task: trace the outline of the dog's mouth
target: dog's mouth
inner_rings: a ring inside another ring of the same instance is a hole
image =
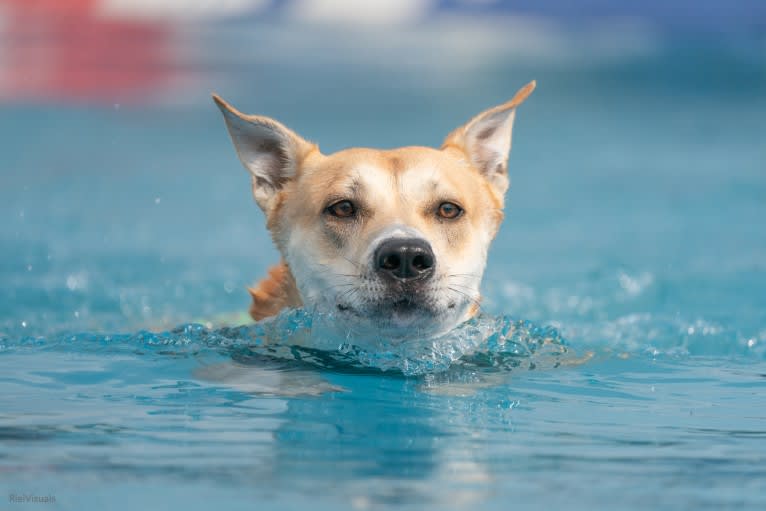
[[[388,306],[393,312],[401,314],[407,314],[421,309],[421,305],[415,301],[410,298],[403,298],[396,300]]]
[[[348,334],[350,332],[362,338],[368,335],[382,336],[388,339],[405,339],[413,336],[430,336],[437,335],[454,327],[465,314],[465,304],[457,296],[445,301],[443,295],[432,296],[428,291],[411,290],[406,293],[395,293],[391,292],[354,302],[340,300],[335,303],[337,326]]]
[[[341,303],[337,303],[337,309],[342,312],[350,312],[358,315],[375,316],[380,316],[393,314],[402,315],[407,315],[421,312],[426,313],[430,312],[432,308],[425,304],[410,297],[406,297],[387,301],[380,301],[365,308],[369,311],[365,313],[347,304]]]
[[[358,322],[371,324],[380,329],[420,328],[438,321],[455,308],[455,304],[448,304],[445,311],[426,297],[409,295],[376,300],[360,305],[344,303],[337,303],[336,307],[339,312],[352,317]]]
[[[439,287],[420,282],[395,285],[390,285],[382,292],[379,287],[361,292],[348,292],[339,294],[333,306],[337,313],[337,319],[349,330],[369,329],[377,334],[389,336],[409,335],[415,332],[428,332],[439,331],[451,325],[465,314],[464,303],[459,296],[446,293]]]
[[[364,334],[371,333],[392,339],[409,335],[416,331],[430,331],[435,325],[440,323],[439,319],[440,315],[436,310],[426,305],[407,298],[403,298],[367,306],[362,309],[342,304],[337,304],[337,309],[346,315],[346,327],[351,331],[358,331]]]

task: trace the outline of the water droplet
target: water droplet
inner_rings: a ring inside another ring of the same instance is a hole
[[[83,289],[87,287],[88,280],[87,276],[84,272],[80,272],[80,273],[68,275],[66,281],[66,285],[69,290],[72,291]]]
[[[156,204],[160,204],[161,200],[161,198],[160,197],[156,197],[154,200],[155,205]]]
[[[353,509],[362,511],[366,510],[370,508],[372,503],[368,497],[362,496],[356,496],[351,499],[351,504]]]
[[[74,312],[74,316],[75,318],[79,318],[80,314],[79,311],[75,310]]]
[[[22,321],[21,324],[23,328],[26,328],[27,327],[27,323],[26,321]]]
[[[624,272],[621,272],[618,277],[620,287],[630,296],[636,296],[640,294],[649,286],[653,283],[653,276],[649,273],[644,272],[636,276],[630,275]]]
[[[756,339],[752,338],[747,341],[747,346],[750,348],[754,347],[757,342]]]

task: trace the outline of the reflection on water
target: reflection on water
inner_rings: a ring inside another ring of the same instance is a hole
[[[602,499],[620,497],[626,509],[643,509],[647,501],[682,508],[692,490],[701,502],[724,508],[741,502],[746,509],[759,509],[764,497],[756,484],[765,476],[762,462],[763,423],[757,412],[765,403],[756,368],[717,359],[698,359],[684,363],[638,359],[498,377],[491,386],[469,385],[329,371],[251,368],[249,378],[264,385],[243,387],[234,382],[192,377],[192,372],[207,356],[181,358],[159,354],[111,355],[37,350],[32,357],[19,351],[3,355],[7,364],[0,378],[6,392],[0,394],[0,436],[4,443],[2,487],[14,492],[38,487],[56,495],[62,509],[95,509],[106,503],[110,509],[135,509],[136,503],[185,503],[185,509],[208,509],[210,500],[226,501],[229,509],[246,509],[272,502],[279,508],[311,505],[318,509],[402,507],[507,509],[508,502],[522,498],[521,509],[536,509],[539,502],[559,504],[575,495],[574,509],[594,509]],[[700,487],[700,478],[716,482],[713,489]],[[290,393],[302,385],[318,392]],[[673,477],[673,487],[666,487],[667,477]]]

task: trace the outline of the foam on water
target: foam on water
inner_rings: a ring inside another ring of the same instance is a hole
[[[509,317],[481,315],[440,336],[434,337],[413,337],[402,341],[373,336],[366,338],[340,338],[332,328],[333,316],[309,312],[303,309],[293,309],[252,325],[211,329],[199,324],[185,324],[171,330],[157,333],[142,331],[132,334],[110,334],[83,333],[50,337],[27,337],[16,340],[0,337],[0,351],[24,349],[67,349],[80,352],[154,352],[159,354],[196,355],[206,351],[229,355],[240,361],[252,361],[263,358],[299,361],[337,369],[367,369],[398,372],[410,376],[447,370],[456,362],[485,367],[514,368],[523,367],[556,366],[569,350],[556,328],[538,326],[530,322]]]
[[[549,368],[591,357],[651,357],[725,356],[759,360],[766,359],[766,334],[746,335],[739,331],[713,321],[701,319],[695,321],[646,313],[634,313],[594,322],[575,318],[562,327],[569,341],[565,340],[559,329],[504,315],[481,314],[447,333],[434,337],[413,335],[405,339],[390,339],[372,334],[365,337],[340,336],[337,332],[335,316],[301,309],[292,309],[254,324],[213,328],[209,324],[189,323],[161,332],[142,330],[132,333],[61,333],[48,336],[16,336],[0,333],[0,353],[22,350],[55,350],[76,353],[153,353],[157,355],[192,356],[215,354],[249,365],[257,365],[266,361],[292,362],[343,371],[364,370],[398,373],[409,376],[439,373],[456,366],[488,370],[516,370]]]

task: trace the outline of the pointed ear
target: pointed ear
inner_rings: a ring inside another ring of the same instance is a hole
[[[519,90],[511,100],[503,104],[487,110],[481,113],[448,135],[443,144],[442,149],[454,147],[466,154],[472,164],[491,184],[501,197],[505,194],[510,183],[508,175],[507,164],[511,147],[512,131],[516,107],[524,101],[532,92],[536,86],[536,82],[532,81]]]
[[[239,158],[252,177],[254,198],[263,211],[268,214],[271,209],[272,200],[286,183],[297,175],[300,163],[308,153],[318,148],[313,144],[308,142],[278,122],[267,117],[248,115],[241,113],[217,95],[213,93],[213,99],[223,114],[226,125]]]

